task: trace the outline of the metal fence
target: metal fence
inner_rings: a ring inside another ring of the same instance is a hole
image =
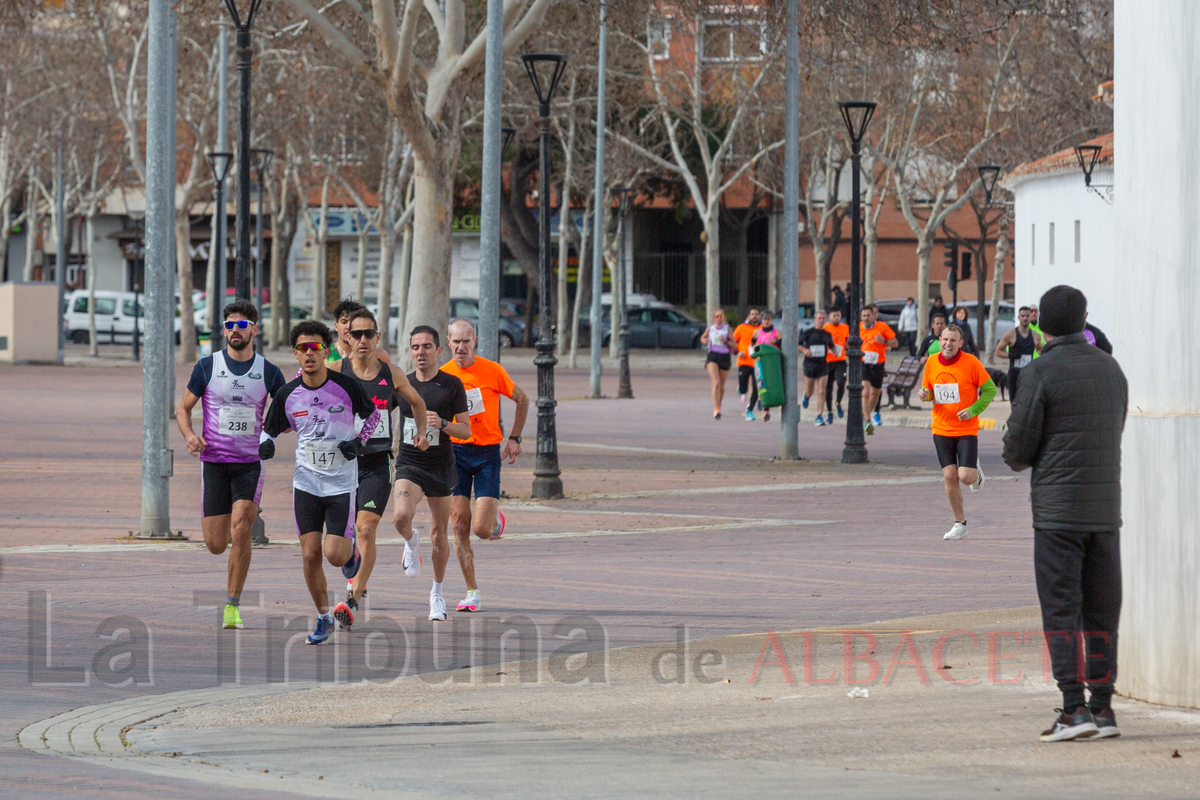
[[[649,292],[666,301],[677,305],[692,306],[706,303],[704,267],[704,254],[700,252],[677,252],[673,253],[641,253],[634,256],[634,291]],[[720,264],[721,304],[732,306],[766,304],[768,297],[769,269],[766,253],[747,253],[744,258],[734,255],[722,255]],[[743,273],[746,277],[745,299],[739,297]]]

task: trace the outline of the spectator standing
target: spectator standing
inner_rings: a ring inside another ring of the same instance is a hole
[[[930,320],[932,322],[933,317],[940,314],[949,322],[950,316],[949,310],[944,303],[942,296],[938,295],[932,301],[929,314]]]
[[[909,297],[901,311],[898,322],[902,343],[907,346],[910,356],[916,355],[917,332],[919,327],[918,322],[918,313],[914,298]]]
[[[960,327],[963,331],[962,351],[974,356],[978,357],[978,351],[970,325],[970,316],[968,308],[963,306],[955,307],[951,323]]]

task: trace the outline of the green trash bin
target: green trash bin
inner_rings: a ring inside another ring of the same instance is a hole
[[[755,361],[755,375],[758,385],[759,401],[764,409],[782,406],[785,401],[784,384],[781,358],[782,354],[780,350],[772,345],[758,345],[751,354]]]

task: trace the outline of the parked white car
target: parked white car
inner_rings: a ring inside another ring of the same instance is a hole
[[[98,290],[95,292],[96,302],[96,324],[97,338],[100,343],[111,342],[129,342],[134,328],[136,298],[137,329],[144,332],[144,295],[131,292]],[[78,343],[87,343],[89,330],[88,313],[88,291],[77,290],[70,293],[67,298],[64,322],[67,339]],[[175,339],[178,344],[181,323],[177,308],[174,320]]]

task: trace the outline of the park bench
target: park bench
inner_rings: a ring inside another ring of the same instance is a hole
[[[913,356],[904,358],[894,372],[887,373],[885,385],[889,401],[889,408],[894,410],[898,408],[911,409],[910,398],[912,391],[918,387],[922,373],[922,367],[918,358]],[[897,406],[896,401],[897,394],[903,397],[903,406]]]

